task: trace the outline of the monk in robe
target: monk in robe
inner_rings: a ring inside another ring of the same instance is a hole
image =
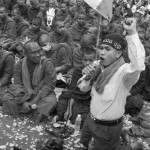
[[[40,10],[40,9],[39,5],[38,0],[30,0],[30,4],[31,4],[29,8],[28,9],[27,13],[28,17],[27,19],[29,22],[30,23],[31,23],[33,19],[37,16]]]
[[[11,85],[7,93],[4,95],[3,100],[3,105],[2,110],[4,114],[17,115],[21,113],[21,112],[26,113],[30,112],[31,110],[34,114],[34,118],[36,122],[36,123],[41,122],[43,117],[48,117],[49,115],[54,109],[57,103],[56,97],[54,92],[56,77],[56,75],[53,61],[51,59],[43,58],[41,56],[41,49],[37,42],[31,41],[29,41],[25,43],[24,47],[26,55],[26,57],[25,57],[17,63],[14,69],[14,84]],[[36,108],[34,107],[35,111],[34,112],[32,111],[33,107],[32,106],[36,106]]]
[[[84,0],[76,0],[76,3],[74,7],[75,9],[76,14],[81,13],[86,13],[86,11],[84,5]]]
[[[103,19],[101,23],[101,33],[100,34],[102,35],[100,35],[102,39],[105,35],[109,34],[110,29],[109,31],[110,25],[110,24],[108,20],[104,19]]]
[[[149,66],[150,62],[149,61],[146,65],[146,79],[143,90],[142,89],[142,93],[143,99],[147,101],[148,102],[150,102],[150,64]],[[148,53],[150,54],[150,52]],[[150,55],[149,55],[149,56],[150,56]]]
[[[63,43],[56,44],[52,42],[52,41],[51,37],[47,34],[42,34],[39,39],[39,43],[42,48],[44,53],[47,58],[51,58],[54,62],[55,68],[56,73],[60,73],[61,72],[63,74],[67,72],[71,66],[71,52],[70,48],[67,44]]]
[[[0,5],[1,6],[5,6],[6,9],[8,13],[10,13],[14,5],[17,4],[17,0],[0,0],[3,1],[3,5]]]
[[[112,23],[120,24],[123,18],[121,14],[121,8],[117,7],[116,7],[114,11],[114,14],[111,20],[111,24]]]
[[[53,19],[53,22],[58,21],[63,21],[67,18],[68,14],[68,11],[66,3],[62,3],[60,6],[60,8],[55,15]]]
[[[5,4],[4,0],[0,0],[0,6],[4,6]]]
[[[49,2],[47,1],[43,1],[42,3],[41,1],[40,7],[40,11],[37,16],[38,18],[39,16],[42,20],[42,24],[41,28],[45,30],[48,30],[47,23],[47,12],[49,9]],[[51,31],[50,28],[49,30]]]
[[[114,22],[115,23],[112,22],[111,24],[108,20],[104,19],[103,18],[101,25],[101,31],[102,29],[101,33],[101,37],[102,39],[105,35],[113,33],[119,33],[117,34],[123,35],[123,30],[122,25],[118,24]]]
[[[69,14],[64,21],[65,26],[66,28],[70,28],[72,25],[73,24],[75,23],[77,19],[77,15],[75,11],[75,8],[74,7],[70,7],[69,9],[68,7],[68,14]]]
[[[26,0],[17,0],[17,4],[12,7],[15,8],[19,8],[21,12],[21,16],[25,19],[29,18],[28,17],[27,12],[30,5],[26,4]]]
[[[57,0],[49,0],[49,7],[51,8],[58,9],[59,6]]]
[[[4,92],[5,94],[5,90],[6,90],[8,85],[11,84],[11,79],[13,75],[13,71],[15,63],[15,58],[13,54],[9,52],[4,50],[0,50],[0,107],[2,104],[2,99]]]
[[[82,13],[83,14],[78,14],[77,20],[78,21],[74,23],[69,29],[70,32],[72,36],[73,40],[75,44],[80,44],[80,42],[81,38],[87,29],[86,24],[86,15]]]
[[[86,21],[88,25],[89,23],[90,26],[94,26],[98,27],[98,23],[99,25],[98,21],[99,22],[97,17],[95,15],[95,10],[91,8],[88,10]]]
[[[98,34],[98,27],[89,27],[86,33],[86,34],[90,34],[92,36],[96,39]]]
[[[96,42],[95,36],[92,36],[92,35],[88,33],[86,34],[82,37],[80,44],[80,47],[78,47],[74,50],[73,55],[73,67],[74,69],[79,68],[83,67],[82,66],[82,59],[84,50],[91,48],[94,46],[95,46],[95,42]]]
[[[11,13],[13,19],[16,23],[16,28],[17,38],[21,37],[24,31],[28,28],[29,28],[30,25],[29,24],[26,20],[25,21],[21,15],[21,13],[20,9],[16,8],[14,8]]]
[[[64,23],[60,21],[57,21],[53,23],[53,29],[54,31],[50,33],[52,40],[53,43],[65,43],[69,45],[73,52],[74,47],[74,45],[73,41],[72,36],[69,31],[65,28]]]
[[[42,23],[42,19],[38,17],[36,17],[33,21],[31,27],[25,30],[23,34],[22,35],[23,41],[25,37],[26,39],[26,37],[30,40],[32,40],[38,42],[39,38],[41,34],[46,33],[47,35],[47,31],[46,31],[42,29],[41,30]]]
[[[0,45],[3,46],[4,49],[6,49],[13,43],[13,39],[14,41],[16,37],[16,27],[15,23],[12,18],[9,17],[5,7],[1,6],[0,7]]]

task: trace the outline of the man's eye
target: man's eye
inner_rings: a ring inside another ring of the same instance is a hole
[[[107,51],[110,51],[110,48],[106,48]]]

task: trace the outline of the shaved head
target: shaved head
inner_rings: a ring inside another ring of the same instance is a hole
[[[51,41],[51,39],[50,35],[46,34],[42,34],[39,38],[39,43],[42,47],[44,43],[47,43]]]
[[[31,52],[31,51],[36,49],[39,48],[40,50],[40,47],[38,43],[33,41],[29,41],[25,43],[24,48],[26,53]]]

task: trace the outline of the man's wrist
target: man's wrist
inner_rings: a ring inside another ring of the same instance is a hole
[[[127,35],[135,35],[133,34],[137,33],[136,29],[135,31],[127,31]]]

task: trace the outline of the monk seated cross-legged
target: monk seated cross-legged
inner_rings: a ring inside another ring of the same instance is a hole
[[[2,99],[4,92],[5,94],[5,90],[6,90],[8,85],[11,84],[11,79],[13,75],[13,71],[15,63],[15,58],[13,54],[9,52],[4,50],[0,50],[0,107],[2,104]]]
[[[52,113],[57,103],[56,97],[54,91],[55,86],[56,76],[54,65],[52,60],[51,59],[43,58],[41,56],[41,49],[37,42],[31,41],[27,41],[24,46],[26,57],[25,57],[16,64],[14,71],[14,85],[13,83],[5,94],[3,98],[3,105],[2,110],[4,114],[6,114],[18,116],[21,112],[25,113],[34,112],[31,110],[35,110],[34,113],[34,118],[37,123],[41,121],[43,117],[46,118]]]

